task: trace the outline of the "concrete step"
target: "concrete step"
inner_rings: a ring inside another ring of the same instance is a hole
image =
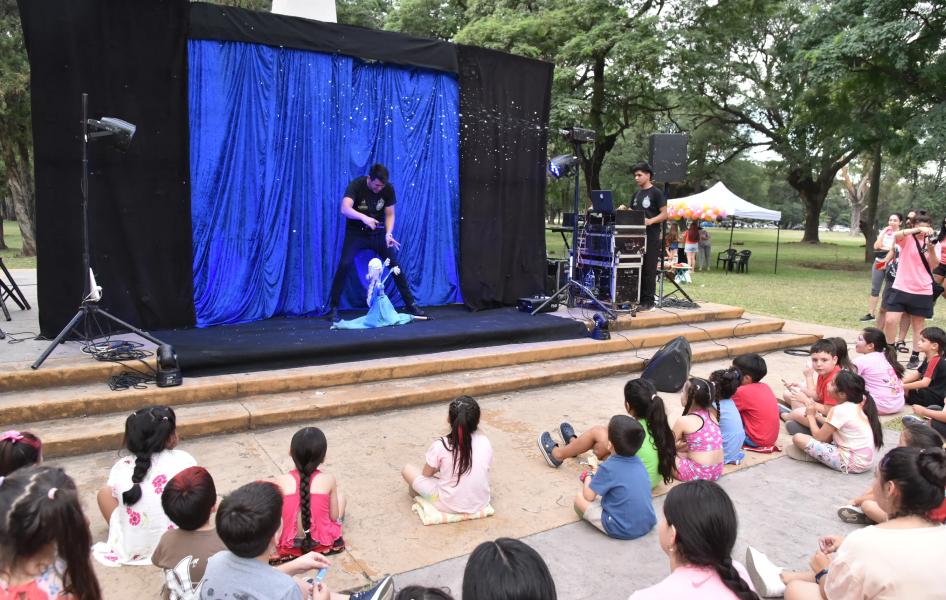
[[[652,329],[613,330],[611,340],[597,341],[588,338],[490,347],[407,357],[388,358],[366,361],[201,377],[185,377],[182,386],[166,388],[150,387],[111,392],[102,382],[67,384],[41,389],[10,390],[0,393],[0,423],[44,420],[132,411],[145,406],[160,404],[179,406],[234,399],[263,394],[276,394],[381,381],[389,381],[510,366],[659,347],[679,336],[685,336],[691,343],[733,336],[749,336],[780,331],[785,322],[777,319],[757,316],[751,320],[741,319],[671,324]]]
[[[180,436],[194,437],[358,414],[370,413],[447,400],[461,394],[480,395],[513,391],[624,373],[640,372],[654,350],[643,351],[633,348],[610,353],[558,358],[527,363],[395,378],[379,378],[369,382],[358,382],[341,385],[315,386],[309,389],[245,396],[239,400],[202,402],[186,405],[175,405]],[[45,455],[50,457],[87,453],[120,447],[127,411],[105,414],[44,420],[28,419],[12,427],[35,432],[43,438]],[[731,336],[692,344],[694,362],[710,361],[749,352],[760,352],[809,345],[818,339],[817,335],[780,333],[776,331],[757,334],[747,338]]]

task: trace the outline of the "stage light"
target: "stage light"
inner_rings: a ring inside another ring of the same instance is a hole
[[[158,348],[156,361],[157,365],[156,382],[158,387],[169,387],[181,385],[182,381],[182,374],[179,365],[176,353],[171,345],[167,344],[161,344]]]
[[[566,177],[571,175],[579,162],[579,158],[571,154],[564,154],[553,157],[549,163],[549,172],[556,178]]]
[[[606,318],[599,313],[595,313],[593,320],[595,325],[591,333],[592,339],[599,340],[606,340],[610,339],[609,322]]]
[[[88,134],[89,139],[109,136],[113,136],[111,141],[115,147],[121,150],[127,150],[136,131],[136,126],[123,120],[112,117],[103,117],[99,120],[93,119],[87,119],[87,124],[92,132]]]

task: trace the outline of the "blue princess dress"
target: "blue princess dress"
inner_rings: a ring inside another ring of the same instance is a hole
[[[352,320],[342,320],[332,324],[332,329],[362,329],[386,327],[407,324],[413,320],[412,315],[398,313],[393,305],[384,292],[383,283],[378,283],[377,290],[372,301],[367,314]]]

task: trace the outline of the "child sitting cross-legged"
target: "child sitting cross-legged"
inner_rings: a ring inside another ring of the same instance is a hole
[[[917,344],[919,351],[924,353],[925,357],[917,372],[911,372],[903,378],[903,386],[906,393],[906,403],[915,406],[942,406],[946,395],[946,361],[943,356],[946,352],[946,332],[938,327],[927,327],[921,331]]]
[[[723,440],[724,464],[740,464],[745,456],[742,447],[746,438],[746,434],[741,416],[732,398],[739,386],[742,376],[739,370],[734,367],[727,369],[714,371],[710,376],[710,382],[715,386],[718,397],[719,410],[717,415]]]
[[[804,370],[806,386],[785,382],[786,388],[782,399],[789,409],[780,409],[782,413],[781,417],[786,423],[786,429],[791,434],[800,433],[809,433],[808,421],[805,415],[806,406],[810,403],[814,403],[818,421],[822,422],[830,407],[835,405],[836,401],[827,392],[828,385],[842,369],[838,362],[838,347],[828,339],[821,339],[810,347],[810,363]]]
[[[719,409],[713,384],[703,378],[691,377],[685,384],[681,393],[681,402],[684,407],[683,415],[674,423],[673,430],[677,448],[676,468],[677,478],[682,481],[703,480],[716,481],[722,475],[724,454],[723,449],[723,441],[719,424],[709,412],[714,404],[718,415]]]
[[[742,420],[746,435],[744,445],[753,448],[770,448],[775,445],[780,429],[778,402],[770,387],[761,381],[767,375],[767,366],[765,360],[755,352],[736,356],[732,366],[737,369],[741,375],[739,387],[731,396]]]
[[[256,481],[236,489],[221,502],[216,517],[217,532],[227,549],[216,554],[209,559],[200,591],[200,598],[207,600],[226,598],[265,598],[275,600],[301,600],[309,598],[345,598],[331,593],[324,583],[313,584],[302,576],[308,572],[313,577],[317,569],[330,567],[329,561],[321,554],[310,552],[276,567],[269,566],[268,561],[275,547],[275,537],[280,527],[283,498],[278,486],[272,482]],[[374,588],[349,596],[356,600],[389,600],[393,595],[393,582],[391,577],[386,577]]]
[[[216,488],[212,477],[204,467],[194,466],[180,472],[167,483],[161,497],[161,503],[165,513],[178,528],[165,531],[150,559],[156,567],[164,569],[165,583],[161,596],[166,600],[190,600],[199,598],[200,584],[209,558],[225,548],[216,531],[214,523],[211,518],[217,503]]]
[[[616,415],[611,418],[608,428],[609,446],[613,453],[593,472],[584,471],[581,476],[582,489],[574,500],[574,508],[580,516],[610,537],[621,539],[636,539],[650,531],[656,523],[649,478],[643,463],[636,455],[645,439],[645,430],[638,421],[628,415]]]

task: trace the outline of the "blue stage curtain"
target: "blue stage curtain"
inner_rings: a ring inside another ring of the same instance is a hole
[[[399,257],[419,304],[434,305],[461,302],[458,272],[459,188],[459,97],[457,80],[449,74],[377,63],[370,64],[348,57],[235,42],[189,40],[189,89],[194,300],[198,326],[253,321],[279,315],[305,315],[319,311],[326,303],[344,238],[345,219],[339,213],[340,200],[349,181],[379,162],[387,165],[397,194],[395,236],[403,244]],[[363,286],[348,285],[341,307],[365,305]],[[358,257],[359,273],[364,274],[364,257]],[[397,301],[392,284],[389,294]]]

